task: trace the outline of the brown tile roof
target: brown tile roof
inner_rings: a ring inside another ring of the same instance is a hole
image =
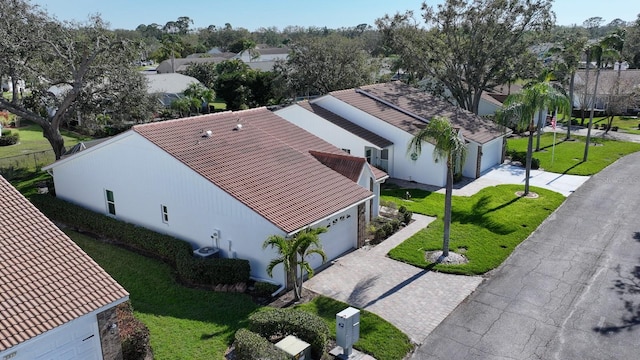
[[[330,154],[345,154],[341,150],[274,114],[265,108],[235,112],[228,112],[135,126],[133,130],[153,143],[286,232],[292,232],[370,197],[372,193],[319,162],[308,151],[313,150]],[[205,136],[208,129],[212,132],[210,137]],[[236,130],[239,122],[242,126],[241,130]]]
[[[0,352],[54,328],[127,297],[128,293],[70,239],[3,178],[0,175],[0,197],[2,203],[0,213]]]
[[[316,104],[309,103],[308,101],[304,101],[297,104],[299,105],[307,110],[312,112],[328,121],[365,140],[381,148],[389,146],[393,144],[391,141],[360,126],[328,110],[323,108]]]
[[[492,140],[502,135],[499,126],[488,120],[460,108],[420,90],[400,82],[390,82],[365,86],[361,88],[331,92],[330,95],[359,109],[393,125],[413,135],[425,126],[425,121],[437,115],[448,117],[454,126],[461,129],[462,133],[466,139],[482,144]]]
[[[354,182],[358,181],[366,160],[363,158],[351,156],[344,154],[334,154],[315,151],[311,150],[310,154],[323,164],[346,177]]]

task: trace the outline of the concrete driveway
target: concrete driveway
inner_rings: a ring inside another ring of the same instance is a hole
[[[569,197],[529,238],[519,245],[509,258],[464,302],[431,333],[413,356],[417,359],[639,359],[640,345],[640,152],[627,156],[595,175]]]

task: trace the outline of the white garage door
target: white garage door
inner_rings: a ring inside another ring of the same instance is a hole
[[[102,360],[102,354],[98,328],[95,314],[91,314],[82,317],[25,342],[1,354],[8,355],[13,354],[12,360],[32,359],[41,360]]]
[[[41,360],[49,359],[70,360],[82,359],[93,360],[101,360],[102,356],[101,347],[97,323],[95,315],[84,316],[46,335],[46,339],[41,339],[47,342],[49,348],[43,353],[37,355],[36,359]]]

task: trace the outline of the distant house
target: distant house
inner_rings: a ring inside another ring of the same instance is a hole
[[[278,60],[287,60],[289,55],[290,49],[287,47],[271,47],[263,44],[256,47],[254,56],[248,51],[237,54],[234,58],[239,59],[246,63],[255,62],[274,62]]]
[[[3,178],[0,179],[0,249],[0,359],[98,359],[113,360],[122,358],[115,306],[128,300],[128,293],[70,239]]]
[[[158,74],[149,74],[145,73],[144,75],[147,80],[149,94],[155,94],[159,96],[159,100],[165,107],[169,107],[172,102],[180,98],[185,90],[192,84],[201,84],[198,80],[192,77],[176,73]]]
[[[400,82],[391,82],[366,86],[360,88],[336,91],[308,102],[303,102],[279,110],[275,113],[353,155],[365,157],[369,163],[386,171],[390,177],[439,186],[444,186],[446,179],[446,164],[436,161],[432,155],[434,147],[429,143],[424,143],[422,156],[413,153],[407,154],[408,145],[415,134],[425,127],[429,120],[436,115],[448,117],[454,126],[460,130],[459,134],[467,143],[467,157],[464,164],[458,164],[463,176],[477,178],[483,172],[502,162],[505,132],[500,127],[491,121],[455,106],[448,102]]]
[[[366,223],[378,214],[380,184],[388,177],[385,173],[368,165],[364,158],[350,155],[323,140],[275,115],[265,107],[237,112],[226,112],[135,126],[130,130],[93,147],[65,158],[44,168],[53,174],[57,196],[95,211],[188,241],[194,248],[215,247],[220,256],[242,258],[250,260],[252,277],[268,281],[266,266],[277,255],[270,249],[263,250],[262,243],[271,235],[291,236],[305,228],[325,226],[330,230],[320,237],[329,260],[363,245],[366,234]],[[283,285],[286,281],[282,269],[274,270],[274,281]],[[311,260],[314,267],[320,266],[320,257]]]
[[[640,108],[640,70],[636,69],[624,69],[624,66],[620,71],[611,69],[601,69],[598,84],[595,106],[595,111],[605,111],[610,104],[610,101],[620,95],[627,96],[635,94],[634,100],[624,101],[629,108]],[[586,70],[578,70],[575,77],[574,94],[573,101],[574,109],[579,109],[584,108],[590,111],[593,101],[593,94],[595,87],[596,73],[595,69],[590,69],[589,73],[588,84],[587,83]],[[585,106],[583,108],[582,104],[585,100],[585,89],[587,93]],[[619,107],[622,104],[615,104]]]
[[[181,58],[169,59],[163,61],[157,66],[156,70],[158,74],[163,74],[180,72],[184,72],[191,64],[200,63],[212,63],[216,64],[232,58],[237,54],[233,53],[222,53],[204,57]]]

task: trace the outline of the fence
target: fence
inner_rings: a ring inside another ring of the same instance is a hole
[[[0,158],[0,174],[9,181],[27,172],[32,172],[37,171],[44,166],[53,163],[55,160],[55,155],[53,150],[47,150],[36,152],[13,156]]]

